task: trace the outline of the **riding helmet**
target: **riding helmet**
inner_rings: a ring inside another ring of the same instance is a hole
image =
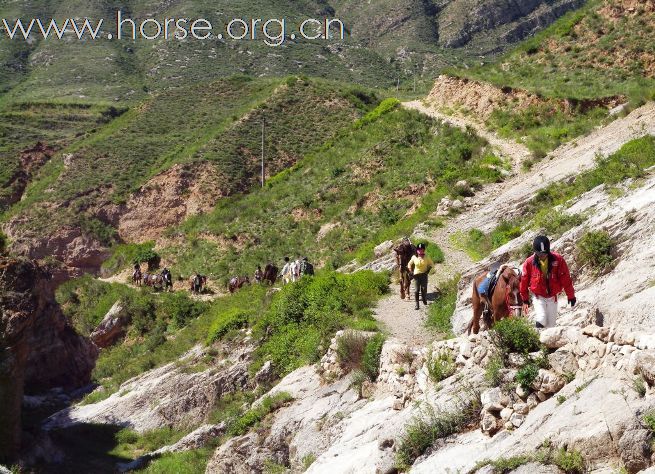
[[[424,243],[419,243],[417,246],[417,250],[425,250],[426,248],[426,244]]]
[[[550,251],[550,242],[547,236],[539,235],[534,239],[533,244],[533,248],[535,252],[544,252],[549,253]]]

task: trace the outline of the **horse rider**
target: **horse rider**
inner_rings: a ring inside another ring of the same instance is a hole
[[[300,273],[302,276],[307,275],[314,275],[314,266],[308,260],[308,256],[304,256],[300,266]]]
[[[287,255],[284,259],[285,264],[284,265],[282,269],[281,273],[283,280],[283,284],[287,284],[291,282],[291,264],[290,259]]]
[[[162,272],[161,274],[165,288],[173,288],[172,275],[168,268],[165,267]]]
[[[530,304],[529,292],[533,295],[532,302],[534,306],[534,320],[537,328],[546,328],[555,326],[558,310],[557,297],[563,290],[566,294],[570,305],[574,307],[577,301],[568,265],[562,256],[550,250],[550,242],[547,236],[539,235],[533,241],[534,254],[527,258],[523,265],[520,283],[520,293],[523,300],[523,312],[527,315]]]
[[[256,270],[254,273],[254,281],[257,283],[261,283],[263,280],[263,272],[261,268],[261,265],[258,265]]]
[[[416,255],[412,256],[407,266],[410,271],[415,282],[415,298],[416,304],[415,309],[419,311],[419,293],[422,293],[422,300],[424,305],[427,305],[427,296],[428,274],[434,266],[432,259],[426,255],[426,243],[419,243],[417,246]]]

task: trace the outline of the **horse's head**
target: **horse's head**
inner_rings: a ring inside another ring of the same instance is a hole
[[[522,316],[522,308],[523,302],[520,293],[520,275],[512,268],[508,268],[502,273],[502,278],[506,286],[505,297],[508,310],[511,316]]]

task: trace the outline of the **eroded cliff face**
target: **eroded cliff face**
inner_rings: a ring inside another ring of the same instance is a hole
[[[75,332],[59,309],[54,297],[54,287],[48,271],[33,261],[0,256],[0,407],[0,462],[10,461],[16,457],[20,444],[21,401],[25,390],[29,393],[58,386],[69,388],[80,387],[88,382],[97,357],[97,348]]]

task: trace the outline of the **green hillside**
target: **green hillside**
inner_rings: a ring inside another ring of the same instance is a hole
[[[222,279],[235,274],[250,274],[258,264],[264,265],[269,261],[279,262],[284,255],[307,255],[315,262],[335,268],[345,263],[364,244],[377,244],[384,238],[393,238],[410,233],[413,226],[434,210],[439,199],[450,192],[458,180],[467,179],[474,183],[500,179],[499,160],[488,151],[484,142],[474,135],[441,124],[425,116],[396,107],[393,99],[388,99],[376,110],[296,165],[273,178],[264,189],[222,200],[211,214],[192,218],[170,234],[176,244],[162,250],[163,256],[172,261],[176,271],[187,275],[196,271],[213,274]],[[372,247],[365,246],[359,256],[367,258]]]
[[[235,78],[164,92],[136,106],[56,156],[43,169],[20,203],[14,207],[8,217],[20,215],[23,231],[45,233],[66,225],[79,225],[89,220],[97,222],[92,227],[96,237],[106,244],[113,242],[112,222],[101,217],[103,208],[124,203],[129,195],[151,177],[177,163],[203,162],[214,164],[221,179],[213,184],[225,194],[248,190],[258,179],[262,116],[267,124],[265,144],[267,156],[267,173],[273,174],[296,162],[305,152],[319,145],[375,105],[376,99],[364,90],[334,83],[293,78],[252,80],[246,77]],[[65,206],[52,206],[59,202],[65,202]]]
[[[568,14],[510,53],[490,65],[453,71],[456,75],[493,83],[498,86],[525,89],[547,97],[571,99],[596,99],[613,96],[627,96],[638,104],[655,93],[655,43],[652,38],[655,31],[655,12],[651,1],[632,7],[619,0],[590,0],[584,8]]]

